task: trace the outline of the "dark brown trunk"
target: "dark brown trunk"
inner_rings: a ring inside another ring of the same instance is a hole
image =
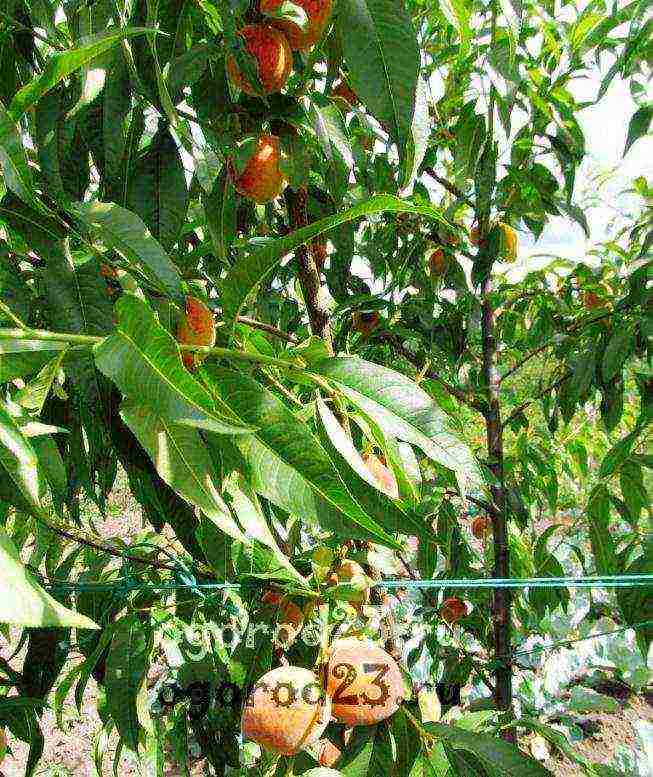
[[[486,424],[489,465],[497,484],[491,488],[494,509],[492,515],[494,558],[493,577],[498,578],[510,578],[510,562],[507,530],[506,501],[503,462],[503,441],[499,393],[500,378],[497,367],[497,347],[495,335],[494,311],[491,300],[492,282],[489,276],[482,284],[482,326],[484,375],[487,388],[487,406],[484,412]],[[495,701],[497,708],[506,712],[508,716],[512,715],[511,598],[510,588],[496,588],[494,592],[492,612],[494,632],[494,644],[496,664],[495,675]],[[513,739],[511,731],[504,734],[506,739]]]

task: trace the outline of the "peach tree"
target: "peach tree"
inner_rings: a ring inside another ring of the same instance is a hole
[[[447,587],[446,580],[565,577],[555,549],[572,540],[581,574],[652,573],[646,530],[651,457],[645,452],[652,411],[650,288],[653,194],[644,177],[633,182],[637,203],[585,257],[530,261],[523,244],[538,239],[551,222],[591,232],[575,181],[587,151],[573,82],[592,74],[600,101],[615,78],[628,83],[636,105],[628,119],[626,154],[649,129],[653,111],[645,98],[652,57],[645,3],[568,5],[474,0],[261,0],[6,0],[0,16],[0,629],[10,649],[0,661],[0,759],[26,742],[25,775],[35,774],[44,749],[42,713],[49,704],[61,723],[65,702],[94,686],[101,726],[92,753],[96,773],[111,769],[106,742],[116,740],[115,770],[124,752],[154,776],[175,762],[183,775],[201,758],[210,774],[307,776],[548,775],[548,770],[516,746],[516,732],[533,730],[570,752],[559,732],[516,713],[513,701],[514,646],[544,631],[546,615],[569,607],[569,588]],[[638,647],[645,654],[653,634],[647,589],[623,589],[606,599],[617,622],[635,627]],[[116,536],[98,526],[115,508],[115,489],[125,490],[123,532]],[[459,691],[475,684],[485,696],[471,711]],[[607,773],[574,754],[588,774]]]

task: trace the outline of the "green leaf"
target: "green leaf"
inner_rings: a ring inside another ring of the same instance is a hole
[[[223,531],[235,539],[247,543],[247,539],[233,519],[216,486],[218,479],[209,454],[198,430],[173,424],[154,410],[138,404],[136,399],[122,404],[121,415],[150,457],[162,479],[188,502],[195,505]]]
[[[76,48],[53,54],[49,57],[40,73],[31,82],[25,86],[15,95],[9,108],[12,119],[17,122],[28,109],[33,105],[47,92],[63,80],[98,56],[104,53],[124,39],[146,33],[155,34],[155,31],[144,28],[125,28],[118,30],[109,30],[94,37],[86,43]]]
[[[471,3],[466,0],[440,0],[438,2],[440,9],[447,20],[458,32],[463,46],[463,50],[467,49],[467,45],[471,36],[471,31],[469,23],[472,10]]]
[[[338,470],[348,489],[364,507],[371,517],[378,521],[383,527],[392,532],[401,532],[405,534],[414,534],[425,539],[433,539],[433,534],[426,523],[421,519],[392,501],[388,495],[381,491],[377,482],[353,444],[351,439],[346,433],[324,401],[318,397],[317,404],[320,435],[324,445],[331,458],[336,464]],[[339,460],[344,458],[344,464]]]
[[[326,166],[326,180],[329,191],[336,202],[340,202],[346,193],[353,160],[345,123],[340,110],[330,102],[324,105],[312,100],[309,115],[318,140]]]
[[[33,187],[33,182],[19,131],[15,121],[0,102],[0,169],[3,175],[6,186],[25,202],[40,210]]]
[[[8,479],[22,496],[33,513],[37,515],[42,512],[42,481],[39,473],[37,456],[30,442],[22,433],[17,423],[0,401],[0,476]]]
[[[0,253],[0,301],[16,316],[24,322],[28,320],[32,304],[32,291],[21,275],[17,266],[7,258]],[[11,327],[15,325],[14,321],[8,317],[0,307],[0,325]]]
[[[115,723],[122,742],[133,752],[138,753],[140,727],[137,709],[137,698],[145,680],[151,648],[151,636],[139,618],[137,612],[125,616],[115,623],[109,652],[107,657],[105,681],[107,708]]]
[[[653,119],[653,102],[639,108],[632,116],[629,126],[626,144],[624,149],[623,156],[627,154],[632,145],[640,138],[648,133]]]
[[[230,504],[248,538],[255,540],[270,550],[277,565],[289,573],[291,578],[305,586],[307,585],[306,581],[295,569],[279,547],[270,529],[263,513],[257,496],[247,484],[239,482],[233,474],[225,483],[225,488],[231,497]]]
[[[127,194],[126,207],[141,218],[151,233],[167,252],[175,244],[185,220],[188,207],[188,193],[183,165],[177,146],[169,130],[165,126],[157,132],[150,145],[129,171],[129,183]]]
[[[523,754],[517,747],[504,741],[497,736],[490,735],[479,732],[472,732],[456,727],[438,723],[427,723],[423,726],[428,732],[444,742],[448,746],[453,749],[472,754],[485,770],[489,770],[493,777],[552,777],[552,773],[534,759]]]
[[[90,202],[70,204],[70,211],[88,227],[94,230],[105,245],[116,250],[145,274],[147,278],[161,290],[180,303],[183,297],[182,281],[177,269],[169,257],[138,216],[114,203]]]
[[[377,195],[342,212],[319,220],[294,232],[287,236],[271,242],[261,249],[240,260],[232,269],[222,285],[223,314],[226,322],[233,325],[250,293],[262,282],[268,278],[284,256],[313,238],[338,226],[365,216],[386,212],[419,214],[449,226],[447,222],[438,210],[429,206],[419,206],[389,195]]]
[[[63,606],[44,590],[22,563],[18,551],[4,529],[0,528],[0,622],[24,627],[67,628],[73,627],[87,629],[95,629],[99,628],[92,620]]]
[[[29,340],[14,340],[0,338],[0,384],[18,377],[24,378],[35,373],[67,347],[67,343],[59,343]]]
[[[215,396],[236,415],[242,423],[257,427],[253,434],[258,440],[286,464],[296,470],[311,487],[317,495],[333,508],[374,536],[378,542],[398,549],[399,545],[377,522],[373,520],[346,487],[335,466],[319,441],[295,415],[272,393],[244,374],[207,365],[202,372]]]
[[[186,425],[231,434],[250,431],[249,427],[241,425],[231,412],[218,412],[210,395],[190,374],[182,364],[177,343],[161,325],[147,303],[132,295],[123,295],[115,306],[119,321],[117,331],[95,347],[95,357],[98,368],[117,385],[125,396],[136,399],[173,423]]]
[[[633,446],[639,435],[638,431],[635,430],[614,445],[608,452],[602,461],[599,473],[599,477],[603,479],[611,476],[624,462],[629,456]]]
[[[343,0],[338,6],[337,25],[345,59],[354,91],[372,114],[382,125],[397,145],[400,160],[404,159],[406,152],[411,146],[412,127],[420,65],[420,51],[410,16],[403,4],[388,0]],[[412,168],[412,161],[404,167],[408,173]],[[407,178],[404,174],[403,186]]]
[[[653,600],[650,593],[650,589],[645,587],[636,588],[621,588],[617,590],[617,600],[626,623],[635,629],[639,648],[645,661],[649,652],[650,646],[653,641]],[[644,553],[631,564],[627,569],[623,570],[623,574],[653,574],[653,560],[650,554]],[[637,625],[648,621],[648,625]]]
[[[616,329],[611,336],[604,351],[601,368],[604,380],[607,382],[611,381],[618,373],[621,373],[624,363],[630,354],[634,345],[634,333],[630,326],[624,324]]]
[[[356,728],[349,744],[338,764],[338,769],[344,777],[381,777],[409,775],[421,748],[421,742],[403,710],[399,709],[387,723],[372,727],[364,727]]]
[[[237,213],[235,188],[228,170],[226,166],[216,180],[209,195],[202,192],[202,204],[204,208],[206,222],[216,256],[225,264],[231,264],[229,252],[237,231]]]
[[[624,501],[628,508],[631,518],[633,527],[636,527],[639,522],[641,511],[651,503],[644,483],[643,474],[641,467],[635,460],[629,459],[622,465],[620,473],[620,485]]]
[[[405,153],[401,155],[400,188],[406,192],[413,184],[426,154],[431,128],[431,123],[429,109],[429,96],[428,87],[424,80],[420,78],[417,84],[415,99],[415,107],[410,130],[405,149]]]
[[[609,530],[611,509],[609,492],[604,485],[598,484],[593,490],[590,496],[587,509],[590,539],[596,567],[597,573],[610,575],[618,573],[614,542]]]
[[[315,367],[315,371],[335,382],[337,386],[357,408],[370,417],[390,435],[419,448],[432,460],[455,472],[462,490],[468,485],[480,483],[481,479],[479,468],[470,450],[455,434],[449,417],[439,408],[431,397],[406,376],[384,367],[357,358],[337,357],[322,362]]]

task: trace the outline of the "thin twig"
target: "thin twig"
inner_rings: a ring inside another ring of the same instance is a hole
[[[573,372],[569,371],[560,378],[542,390],[532,398],[526,401],[513,410],[509,416],[503,421],[503,428],[508,424],[529,406],[547,394],[559,387],[560,385],[571,377],[572,373]]]
[[[387,342],[404,358],[409,362],[423,375],[435,381],[444,388],[444,390],[459,401],[480,412],[483,405],[471,396],[465,391],[444,381],[436,372],[430,369],[424,370],[415,355],[410,352],[396,337],[388,333],[384,333],[378,339]]]
[[[237,321],[253,328],[264,331],[291,344],[298,344],[299,340],[295,336],[280,329],[270,324],[245,316],[238,316]]]
[[[431,176],[434,180],[458,199],[464,202],[473,209],[475,207],[473,202],[454,184],[437,174],[433,168],[434,167],[425,167],[424,169],[427,174]]]

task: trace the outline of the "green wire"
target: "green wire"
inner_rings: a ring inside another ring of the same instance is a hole
[[[653,574],[576,577],[524,578],[440,579],[413,580],[407,579],[393,579],[374,582],[373,587],[413,589],[437,589],[458,588],[462,589],[531,588],[610,588],[633,587],[653,587]],[[127,592],[144,590],[151,591],[170,591],[191,588],[210,590],[231,590],[243,588],[246,584],[236,583],[202,583],[138,584],[131,579],[116,584],[100,583],[82,583],[56,584],[48,587],[55,590],[66,592],[105,592],[122,591]]]

